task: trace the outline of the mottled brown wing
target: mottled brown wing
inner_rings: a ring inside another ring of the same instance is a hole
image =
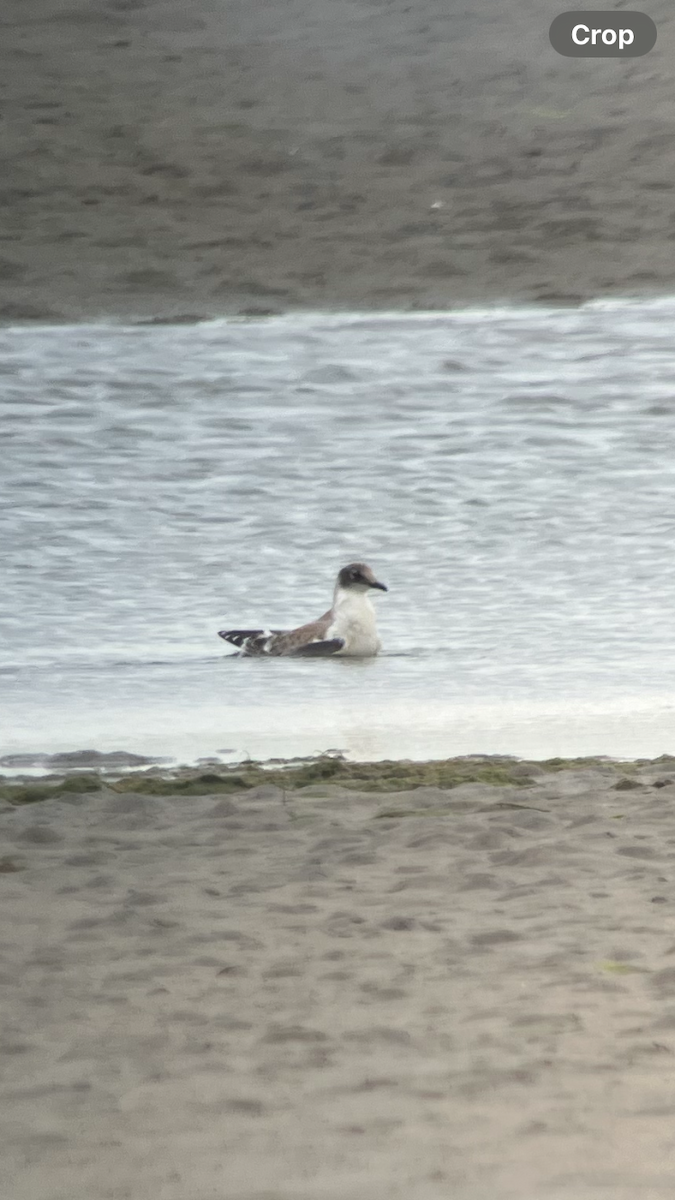
[[[268,641],[267,653],[276,656],[307,653],[310,646],[323,642],[333,620],[332,611],[330,610],[314,622],[310,622],[286,633],[282,633]]]

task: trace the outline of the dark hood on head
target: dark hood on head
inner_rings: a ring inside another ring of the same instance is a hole
[[[355,562],[349,564],[340,570],[338,577],[338,583],[341,588],[360,587],[369,587],[384,591],[388,590],[386,586],[376,579],[370,567],[364,563]]]

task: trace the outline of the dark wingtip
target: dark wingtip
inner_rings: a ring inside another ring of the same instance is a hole
[[[222,630],[224,631],[218,631],[218,636],[229,643],[239,647],[251,636],[254,636],[257,631]]]

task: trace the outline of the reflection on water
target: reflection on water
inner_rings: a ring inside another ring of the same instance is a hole
[[[197,326],[16,328],[0,330],[0,378],[4,422],[0,497],[4,567],[0,606],[2,692],[12,705],[3,750],[126,749],[191,757],[227,749],[259,756],[342,748],[360,757],[441,755],[477,751],[623,754],[675,750],[673,613],[675,609],[675,302],[591,305],[579,310],[500,310],[424,316],[291,316],[259,322],[213,322]],[[227,625],[296,623],[326,610],[336,568],[354,557],[369,560],[391,591],[376,600],[386,654],[368,663],[229,660],[214,631]]]

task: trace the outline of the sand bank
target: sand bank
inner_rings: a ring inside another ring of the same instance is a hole
[[[17,1200],[106,1200],[155,1196],[167,1200],[311,1200],[519,1198],[671,1198],[675,1181],[672,1152],[675,977],[672,919],[675,842],[675,760],[622,766],[600,761],[568,765],[511,763],[512,782],[484,782],[488,769],[506,770],[507,760],[461,760],[464,783],[381,791],[394,772],[295,786],[292,776],[225,794],[219,776],[141,777],[89,792],[63,791],[38,804],[2,804],[0,866],[3,912],[1,1125],[3,1193]]]
[[[36,0],[8,5],[2,17],[3,175],[0,197],[0,320],[177,319],[243,311],[260,313],[298,308],[442,308],[487,301],[576,302],[589,296],[674,291],[675,100],[672,87],[675,17],[669,0],[654,0],[648,11],[658,27],[657,47],[647,56],[622,62],[560,58],[549,45],[550,6],[515,0],[488,11],[447,0],[329,5],[315,0],[252,5],[242,0]]]

